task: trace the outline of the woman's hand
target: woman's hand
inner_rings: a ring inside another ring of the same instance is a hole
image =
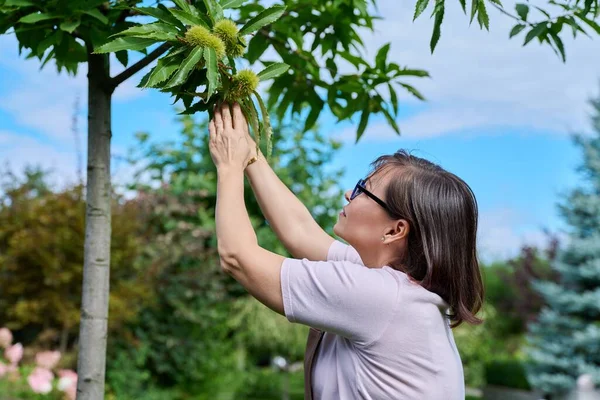
[[[235,103],[232,107],[233,111],[233,116],[230,110],[230,105],[225,103],[219,108],[215,108],[214,117],[209,124],[209,132],[210,136],[209,145],[211,156],[218,170],[228,168],[238,169],[243,171],[251,158],[256,155],[255,145],[248,132],[248,123],[240,108],[239,104]]]

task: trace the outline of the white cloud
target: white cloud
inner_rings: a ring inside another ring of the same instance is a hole
[[[80,97],[79,116],[85,116],[87,112],[87,65],[83,63],[78,65],[78,72],[76,76],[67,75],[66,70],[59,74],[51,61],[40,71],[40,62],[37,58],[26,60],[18,54],[18,45],[16,40],[12,35],[0,36],[0,50],[3,55],[0,65],[8,69],[19,77],[13,82],[5,82],[6,89],[0,98],[0,108],[12,115],[16,123],[24,127],[30,128],[59,142],[71,141],[72,133],[72,118],[76,96]],[[140,78],[151,66],[144,69],[120,85],[116,90],[113,96],[113,101],[121,103],[133,100],[148,94],[135,86]],[[113,76],[125,69],[113,58],[111,72]],[[79,117],[79,128],[81,132],[87,132],[87,118]]]
[[[524,213],[512,208],[498,208],[479,213],[479,218],[478,239],[477,237],[479,258],[487,263],[497,260],[503,260],[517,256],[524,245],[531,245],[542,249],[546,249],[549,243],[549,239],[542,229],[545,227],[532,224]],[[565,238],[558,232],[553,232],[553,234],[558,234],[560,238]]]
[[[600,59],[597,42],[581,35],[573,40],[569,26],[565,28],[563,38],[567,52],[567,63],[563,64],[548,45],[540,46],[535,40],[526,47],[521,46],[524,35],[511,39],[507,36],[514,22],[493,8],[489,8],[490,20],[490,32],[480,30],[476,22],[470,26],[458,3],[447,6],[440,42],[434,54],[430,55],[429,44],[433,23],[428,17],[430,8],[413,23],[414,1],[403,0],[379,2],[380,14],[386,19],[375,22],[375,34],[365,32],[364,39],[370,60],[384,43],[391,42],[390,59],[406,67],[427,69],[433,79],[412,79],[407,82],[416,86],[428,99],[421,114],[399,121],[400,128],[408,136],[433,137],[471,128],[512,127],[548,130],[567,134],[575,130],[584,131],[588,129],[588,98],[597,94]],[[368,128],[363,140],[387,140],[396,136],[377,123]],[[399,89],[401,104],[415,104],[418,100]],[[340,136],[353,141],[354,135],[344,131]],[[507,10],[514,10],[514,2],[504,3]]]
[[[26,166],[38,166],[45,170],[50,170],[49,182],[57,187],[63,187],[74,183],[78,181],[77,172],[77,153],[71,148],[64,148],[59,150],[54,146],[50,144],[45,144],[38,140],[18,133],[6,131],[0,131],[0,158],[3,162],[0,168],[4,169],[6,165],[15,173],[20,177]],[[85,168],[83,172],[85,175]]]

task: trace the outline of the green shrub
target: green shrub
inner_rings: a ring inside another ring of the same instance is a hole
[[[485,377],[487,384],[506,387],[526,390],[530,390],[531,388],[527,379],[524,365],[522,361],[516,360],[497,360],[485,364]]]
[[[246,384],[237,392],[236,399],[257,400],[281,400],[285,385],[286,373],[276,371],[270,368],[263,368],[254,370],[249,372],[246,378]],[[303,370],[292,373],[287,373],[288,383],[289,400],[304,400],[304,383]]]

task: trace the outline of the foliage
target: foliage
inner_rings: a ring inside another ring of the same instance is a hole
[[[110,339],[107,382],[114,394],[134,397],[156,385],[167,387],[175,385],[198,395],[232,389],[240,381],[230,374],[242,374],[254,365],[268,365],[274,355],[283,355],[291,361],[302,359],[307,329],[289,322],[248,296],[243,287],[221,271],[217,257],[214,218],[216,199],[216,170],[210,158],[206,122],[198,124],[188,114],[180,117],[183,128],[181,141],[164,144],[151,144],[146,133],[137,134],[140,142],[130,157],[138,169],[137,182],[131,188],[137,191],[136,201],[150,231],[143,258],[148,278],[153,282],[154,301],[142,310],[138,321],[130,326],[130,337]],[[341,206],[342,192],[335,187],[342,171],[328,171],[325,167],[340,145],[316,132],[302,134],[298,123],[288,126],[280,125],[280,133],[274,141],[276,151],[273,160],[275,171],[307,207],[321,226],[331,230]],[[259,206],[247,184],[246,189],[246,204],[260,245],[279,254],[288,255],[261,214]],[[126,377],[139,380],[134,385]],[[152,376],[142,373],[146,368]]]
[[[523,246],[519,255],[504,262],[497,262],[484,268],[486,292],[486,300],[501,312],[494,323],[494,327],[498,337],[525,334],[528,324],[534,320],[543,304],[543,300],[532,286],[532,282],[537,279],[556,280],[556,274],[550,269],[550,263],[554,260],[558,245],[557,238],[549,235],[549,246],[544,250],[528,245]]]
[[[516,360],[495,360],[485,364],[485,375],[486,383],[490,385],[500,386],[517,389],[530,390],[531,388],[527,379],[525,368],[522,361]]]
[[[38,169],[28,168],[22,181],[9,171],[4,176],[5,181],[0,199],[0,318],[6,326],[22,334],[27,345],[28,339],[41,333],[44,342],[37,345],[54,347],[60,344],[63,352],[70,346],[77,335],[80,307],[83,254],[85,205],[81,186],[70,187],[60,191],[51,191],[46,183],[46,173]],[[133,319],[148,293],[148,289],[135,262],[139,250],[141,224],[132,205],[115,197],[113,204],[113,215],[112,266],[110,304],[111,319],[109,327],[113,332],[125,322]]]
[[[559,249],[556,260],[550,265],[559,277],[558,282],[539,280],[534,282],[534,286],[544,299],[545,305],[539,314],[537,322],[530,326],[528,353],[534,364],[528,371],[531,385],[546,393],[566,392],[573,387],[578,376],[588,372],[596,383],[600,383],[600,326],[598,322],[600,318],[600,97],[590,101],[593,107],[592,124],[596,134],[592,136],[575,135],[574,140],[583,152],[583,164],[578,168],[589,184],[575,189],[566,197],[560,208],[562,215],[570,227],[569,240],[564,248]]]
[[[214,102],[236,92],[234,87],[236,72],[235,58],[240,56],[252,64],[259,60],[266,68],[257,76],[262,80],[275,79],[268,91],[269,102],[263,108],[262,100],[257,98],[264,122],[259,125],[257,109],[249,95],[258,96],[257,92],[248,93],[241,102],[252,125],[256,139],[270,134],[267,110],[277,104],[276,114],[281,121],[289,110],[296,116],[302,115],[305,107],[310,108],[303,129],[304,133],[314,126],[326,104],[339,121],[350,119],[360,113],[357,140],[363,135],[371,115],[381,113],[396,132],[400,132],[395,120],[398,114],[397,86],[420,99],[425,99],[417,89],[403,81],[404,77],[428,77],[428,72],[388,62],[389,43],[380,48],[372,64],[363,59],[364,44],[358,32],[364,28],[374,30],[373,22],[378,18],[370,7],[374,2],[366,0],[338,0],[330,3],[313,0],[285,0],[266,9],[259,1],[174,1],[176,7],[167,7],[159,0],[154,7],[145,7],[140,0],[124,1],[87,0],[35,2],[27,0],[0,0],[0,33],[14,32],[19,42],[19,49],[29,49],[28,58],[38,57],[43,65],[54,59],[58,69],[75,74],[79,63],[89,61],[95,52],[113,52],[126,69],[117,76],[107,77],[101,84],[109,92],[145,66],[162,56],[154,68],[142,79],[141,86],[156,87],[173,94],[176,100],[181,99],[188,113],[209,110]],[[129,66],[129,51],[140,51],[147,56]],[[131,17],[139,15],[152,16],[156,21],[144,24],[131,21]],[[271,46],[281,61],[263,59],[265,52]],[[352,73],[344,74],[337,72],[349,64],[357,70]],[[237,37],[232,37],[231,26],[223,28],[223,21],[237,29]],[[236,21],[227,19],[225,13],[239,16]],[[254,35],[246,44],[245,36]]]
[[[596,20],[600,15],[600,9],[598,0],[585,0],[565,1],[549,0],[547,4],[562,13],[553,17],[550,12],[538,6],[527,3],[519,3],[515,4],[516,15],[505,10],[500,0],[489,0],[489,4],[497,9],[506,16],[516,21],[509,35],[511,39],[523,31],[528,30],[524,40],[523,47],[537,38],[540,43],[547,43],[557,55],[565,62],[566,56],[564,44],[560,36],[563,27],[570,26],[574,39],[579,32],[589,36],[584,27],[600,35],[600,26]],[[435,0],[432,15],[434,19],[434,25],[430,45],[432,54],[440,38],[441,28],[445,11],[445,0]],[[489,18],[485,0],[472,0],[470,14],[470,24],[476,16],[480,27],[489,30]],[[417,0],[413,20],[419,17],[426,9],[430,0]],[[530,19],[530,9],[534,9],[541,14],[542,18],[537,20]],[[467,15],[467,9],[466,0],[459,0],[464,13]]]
[[[486,375],[493,374],[496,369],[492,366],[492,372],[486,372],[486,365],[507,362],[524,363],[526,359],[522,350],[527,323],[535,317],[541,308],[541,301],[531,285],[531,280],[535,277],[551,277],[549,263],[556,251],[557,241],[555,237],[550,237],[549,247],[544,251],[530,246],[524,246],[519,255],[512,259],[482,266],[482,272],[486,294],[483,312],[484,325],[460,327],[454,330],[455,339],[461,355],[467,385],[471,387],[482,387],[486,382]],[[520,381],[517,369],[515,375],[498,378],[508,381]]]
[[[259,400],[276,399],[287,398],[291,400],[300,400],[304,399],[304,380],[303,371],[288,373],[278,372],[269,368],[255,369],[248,372],[244,385],[236,394],[236,399]],[[288,397],[281,396],[286,390]]]

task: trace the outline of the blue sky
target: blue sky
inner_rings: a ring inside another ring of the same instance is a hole
[[[333,164],[347,168],[340,185],[347,189],[368,170],[369,163],[379,155],[403,148],[437,163],[464,179],[474,189],[480,208],[480,254],[486,261],[515,255],[522,243],[544,244],[543,227],[558,233],[566,228],[558,215],[556,205],[562,195],[581,181],[574,171],[582,156],[569,137],[570,132],[589,132],[587,99],[598,94],[600,78],[600,53],[597,41],[579,36],[575,42],[566,34],[567,64],[562,64],[549,47],[532,44],[522,49],[522,38],[508,40],[511,22],[494,10],[490,10],[491,27],[489,33],[470,25],[457,4],[448,10],[442,30],[442,37],[434,55],[428,52],[432,23],[425,15],[412,23],[412,1],[378,1],[380,13],[385,19],[376,23],[376,33],[364,32],[367,56],[373,58],[380,45],[391,41],[390,58],[402,65],[429,70],[433,78],[410,80],[428,99],[425,104],[399,91],[402,112],[398,122],[403,134],[398,138],[381,118],[373,120],[360,143],[354,144],[356,121],[336,125],[326,112],[319,122],[323,131],[346,143]],[[30,162],[55,169],[57,184],[73,180],[77,171],[71,120],[76,96],[80,95],[79,132],[85,139],[86,123],[86,71],[84,66],[77,77],[58,75],[51,64],[39,72],[38,60],[26,60],[18,56],[16,40],[10,36],[1,36],[0,44],[0,163],[8,162],[17,171]],[[139,73],[116,90],[113,105],[113,154],[124,154],[132,144],[135,132],[147,130],[155,140],[175,138],[179,129],[168,96],[149,90],[142,91],[134,87],[141,78]],[[127,178],[128,170],[117,161],[113,173],[116,180]],[[122,69],[115,61],[113,75]]]

